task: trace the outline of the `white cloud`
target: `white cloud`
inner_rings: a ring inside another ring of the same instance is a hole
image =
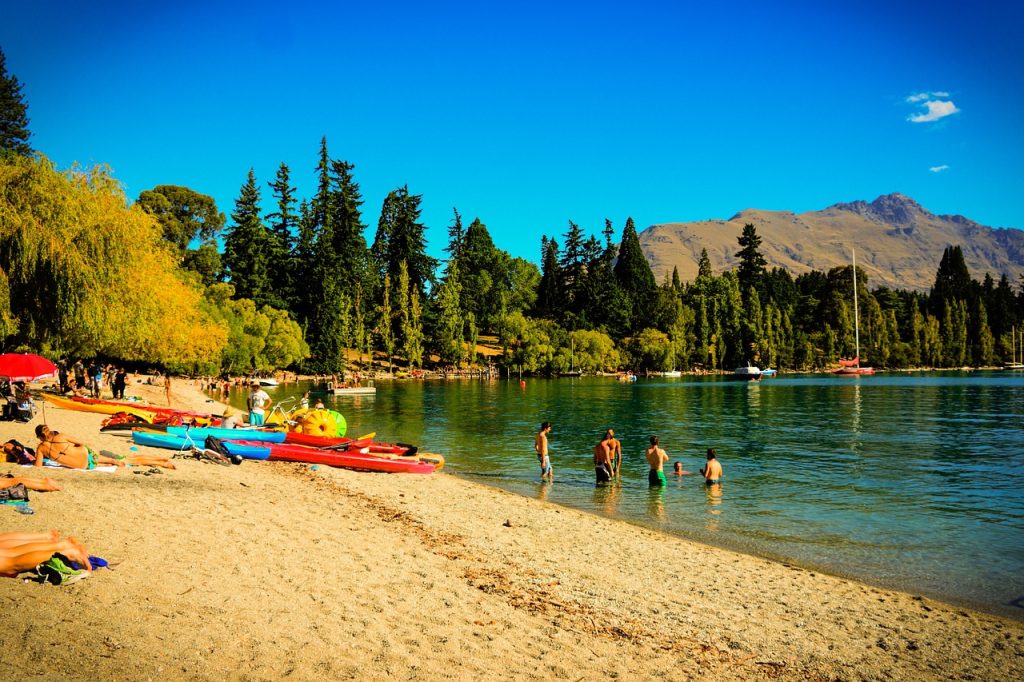
[[[940,91],[935,92],[931,93],[932,96],[942,98],[947,98],[950,96],[948,92]]]
[[[949,164],[942,164],[942,165],[930,167],[929,171],[933,173],[939,173],[949,169]]]
[[[922,103],[926,110],[925,112],[910,116],[907,120],[914,123],[932,122],[957,113],[960,111],[951,100],[929,100]]]
[[[929,97],[929,93],[919,93],[908,96],[906,99],[907,102],[914,103],[926,100]]]

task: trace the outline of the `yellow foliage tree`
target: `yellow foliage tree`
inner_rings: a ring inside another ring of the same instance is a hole
[[[0,321],[15,341],[54,355],[89,356],[99,354],[129,360],[185,365],[217,363],[227,340],[227,329],[199,309],[200,290],[181,274],[155,220],[138,208],[129,208],[124,192],[105,166],[60,172],[47,158],[7,157],[0,164],[0,271],[7,284],[6,308],[0,294]]]

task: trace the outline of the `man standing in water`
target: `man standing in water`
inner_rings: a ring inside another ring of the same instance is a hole
[[[665,486],[667,483],[664,472],[663,467],[668,460],[668,456],[666,452],[659,447],[659,440],[658,436],[650,436],[650,445],[645,454],[650,467],[649,476],[649,485],[652,487]]]
[[[723,475],[722,467],[720,463],[716,458],[716,451],[712,448],[707,448],[707,462],[705,467],[700,470],[705,479],[705,483],[710,484],[715,484],[720,483]]]
[[[535,438],[535,449],[541,469],[541,477],[542,481],[546,478],[551,482],[553,479],[553,473],[549,457],[547,434],[551,431],[551,427],[550,423],[545,421],[541,424],[540,429]]]
[[[622,451],[621,442],[615,438],[615,433],[613,429],[609,428],[606,434],[606,438],[609,445],[611,470],[612,474],[615,478],[619,478],[622,458]]]
[[[612,480],[611,447],[610,442],[612,438],[610,430],[605,433],[603,438],[595,447],[593,453],[596,481],[598,484],[610,482]]]

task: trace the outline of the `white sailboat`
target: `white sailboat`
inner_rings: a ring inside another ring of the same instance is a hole
[[[855,357],[851,360],[840,360],[840,367],[832,373],[839,375],[870,375],[875,373],[873,367],[861,367],[859,353],[859,316],[857,286],[855,250],[852,249],[853,277],[854,306],[855,322]]]
[[[1012,327],[1011,334],[1011,361],[1004,364],[1004,369],[1011,370],[1024,370],[1024,330],[1021,334],[1021,360],[1019,363],[1017,360],[1016,332],[1015,327]]]

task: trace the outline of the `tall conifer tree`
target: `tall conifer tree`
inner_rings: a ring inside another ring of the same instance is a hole
[[[626,293],[630,306],[629,327],[630,331],[638,331],[646,326],[651,316],[657,295],[657,286],[653,273],[647,260],[642,251],[633,219],[629,217],[626,223],[614,272],[620,287]]]
[[[271,284],[268,265],[268,258],[271,248],[270,234],[261,220],[260,193],[255,178],[254,171],[250,169],[246,182],[242,187],[232,215],[233,226],[229,227],[225,238],[223,263],[227,270],[230,281],[234,286],[236,298],[252,299],[258,307],[271,303]]]
[[[22,85],[15,75],[8,75],[6,68],[6,58],[4,52],[0,48],[0,155],[6,152],[24,156],[31,156],[32,150],[28,142],[31,135],[28,126],[27,106],[21,91]]]

